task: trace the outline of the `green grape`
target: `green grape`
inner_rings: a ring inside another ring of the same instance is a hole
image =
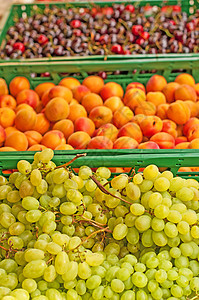
[[[62,300],[62,297],[59,291],[55,289],[51,288],[52,289],[48,289],[46,292],[46,297],[50,300],[56,300],[54,299],[58,300]]]
[[[20,194],[19,196],[19,191],[15,190],[8,192],[7,197],[8,202],[12,203],[16,203],[20,201],[21,199]]]
[[[84,261],[84,262],[78,264],[78,275],[81,279],[85,279],[84,280],[89,278],[91,276],[92,272],[90,267],[87,262]]]
[[[176,210],[181,213],[184,213],[187,209],[186,205],[182,203],[175,203],[177,204],[173,204],[171,207],[171,210]]]
[[[104,260],[104,255],[101,253],[86,253],[86,262],[87,262],[89,266],[98,266],[102,264]]]
[[[9,233],[12,235],[19,235],[24,232],[25,229],[25,225],[19,222],[16,222],[12,224],[9,228]]]
[[[129,227],[133,227],[135,224],[136,216],[131,213],[129,213],[125,215],[125,221],[124,219],[125,224]],[[111,230],[110,226],[109,227]]]
[[[55,266],[51,265],[49,266],[45,269],[43,277],[45,281],[49,282],[53,282],[55,279],[57,275],[56,271]]]
[[[167,241],[167,237],[166,234],[162,231],[158,232],[154,232],[152,233],[152,237],[154,242],[157,246],[162,247],[166,245],[168,240]]]
[[[120,251],[120,246],[116,243],[109,243],[104,249],[105,254],[107,255],[114,254],[118,256]]]
[[[79,170],[78,176],[84,180],[90,179],[89,178],[91,175],[92,177],[92,171],[89,167],[85,166],[81,166]]]
[[[0,284],[3,288],[4,287],[8,288],[12,290],[16,288],[18,284],[18,281],[16,276],[14,276],[16,275],[11,273],[7,275],[6,275],[2,278],[0,280]]]
[[[24,243],[22,239],[19,237],[15,236],[11,236],[11,238],[10,236],[7,242],[9,246],[10,245],[13,249],[22,249],[24,247]]]
[[[120,203],[121,202],[120,199],[114,197],[109,195],[104,195],[106,196],[102,198],[104,198],[103,200],[105,199],[106,206],[110,208],[116,208]],[[116,191],[113,189],[109,189],[109,193],[110,192],[114,195],[118,197],[121,197],[121,194],[117,191]],[[99,202],[102,202],[97,199],[99,199],[98,197],[96,198]],[[99,189],[100,193],[102,192]]]
[[[139,288],[144,288],[147,284],[148,280],[145,274],[141,272],[136,272],[134,273],[133,273],[132,277],[132,281],[135,286]]]
[[[170,250],[170,254],[172,258],[177,258],[181,256],[181,252],[180,248],[176,247],[172,247]]]
[[[144,214],[145,210],[144,206],[138,203],[133,203],[130,207],[130,209],[131,213],[135,215],[135,216],[139,216]]]
[[[151,165],[147,166],[144,170],[143,173],[144,178],[150,180],[154,180],[158,177],[159,173],[158,167],[155,165]]]
[[[113,232],[113,236],[115,240],[122,240],[128,233],[128,227],[124,224],[119,224],[115,226]]]
[[[52,195],[55,197],[62,198],[66,195],[66,191],[63,184],[57,184],[55,185],[54,186],[52,191]]]
[[[142,273],[146,271],[146,266],[142,263],[138,263],[140,262],[136,263],[134,267],[135,271],[139,272],[143,272]]]
[[[181,267],[187,268],[189,265],[189,261],[187,257],[181,255],[181,256],[175,259],[175,266],[178,268],[183,268]]]
[[[13,296],[7,295],[9,296],[5,296],[1,299],[4,300],[15,300],[17,299]]]
[[[164,230],[165,234],[169,237],[172,238],[176,238],[174,237],[178,236],[178,230],[175,224],[170,222],[167,222],[165,225]]]
[[[108,179],[109,177],[110,179],[111,173],[111,172],[108,168],[104,167],[99,167],[96,171],[96,175],[102,178]]]
[[[152,219],[151,226],[153,230],[159,232],[157,231],[161,231],[164,230],[165,224],[164,220],[162,219],[160,219],[156,217],[155,217]]]
[[[175,192],[176,192],[181,188],[184,186],[184,182],[185,180],[180,177],[176,177],[170,180],[170,191]]]
[[[57,255],[58,253],[62,251],[62,247],[54,242],[49,242],[46,247],[46,251],[53,255]]]
[[[28,222],[33,223],[39,221],[41,216],[42,216],[42,212],[39,210],[30,210],[26,213],[25,217]]]
[[[128,183],[128,176],[124,175],[126,174],[122,174],[120,175],[115,177],[111,180],[111,184],[112,188],[121,190],[122,189],[126,188],[126,187]]]
[[[150,209],[148,204],[150,195],[152,195],[153,192],[152,191],[148,191],[144,193],[142,193],[141,200],[141,204],[146,208],[144,209],[148,209],[146,210]]]
[[[195,225],[193,224],[197,223],[197,216],[196,212],[190,209],[187,210],[187,211],[182,214],[182,220],[186,222],[190,225]]]
[[[41,170],[35,169],[33,170],[32,171],[30,177],[30,181],[33,186],[36,186],[40,184],[42,179],[42,175],[40,171]]]
[[[46,193],[48,188],[48,186],[47,182],[43,179],[42,179],[39,185],[36,186],[36,189],[38,193],[42,195]]]
[[[100,287],[101,281],[101,277],[97,275],[93,275],[87,279],[86,282],[86,287],[91,290],[92,290],[98,287],[99,285]]]
[[[133,178],[133,183],[137,185],[141,184],[143,181],[143,176],[139,173],[138,173],[134,175]]]
[[[112,265],[116,265],[119,261],[119,259],[117,255],[113,254],[109,254],[109,256],[108,254],[106,258],[108,262]]]
[[[180,287],[185,288],[187,285],[188,287],[189,281],[184,275],[179,275],[179,276],[176,280],[176,282]]]
[[[193,247],[188,243],[182,243],[179,248],[180,248],[181,252],[183,256],[191,256],[193,253]]]
[[[121,293],[123,292],[125,287],[123,282],[121,280],[117,279],[113,279],[111,282],[111,289],[114,291],[112,292]]]
[[[146,261],[146,264],[147,268],[153,269],[157,267],[159,263],[159,261],[156,257],[152,257]]]
[[[162,203],[164,205],[169,207],[169,209],[172,205],[172,200],[169,198],[163,198]]]
[[[23,274],[25,277],[32,278],[40,278],[38,277],[43,276],[44,272],[47,267],[47,266],[44,260],[38,259],[39,260],[34,260],[30,262],[25,266],[23,270]]]
[[[169,212],[169,208],[167,206],[160,204],[161,205],[157,205],[154,210],[154,214],[157,218],[162,219],[164,219],[168,216]]]
[[[155,278],[158,283],[163,283],[167,278],[167,272],[165,270],[161,269],[159,271],[158,269],[156,273],[155,274]]]
[[[22,160],[20,160],[17,164],[17,168],[21,174],[25,175],[30,173],[32,168],[31,169],[31,165],[28,161]]]
[[[4,259],[0,261],[0,268],[4,269],[7,273],[12,273],[16,271],[17,267],[18,267],[16,262],[12,259]]]
[[[38,158],[34,156],[34,160],[37,159],[43,163],[48,163],[51,159],[52,161],[52,159],[54,155],[54,153],[52,149],[44,149],[44,150],[38,153]]]
[[[195,260],[191,260],[189,264],[189,268],[190,268],[193,274],[193,276],[198,276],[199,274],[199,263],[196,261]]]
[[[11,212],[11,207],[4,203],[1,203],[0,206],[0,215],[4,212]]]
[[[136,299],[139,300],[139,299],[148,300],[148,296],[146,292],[143,290],[138,290],[136,294]]]
[[[184,234],[182,235],[189,233],[190,229],[189,224],[185,221],[181,221],[177,224],[177,228],[180,234]]]
[[[83,197],[83,196],[78,190],[70,189],[67,192],[67,199],[69,199],[69,200],[77,205],[80,205],[82,201]]]
[[[63,280],[66,281],[74,280],[76,277],[78,273],[78,263],[74,261],[70,261],[66,263],[65,273],[62,276]]]
[[[27,279],[29,278],[25,279],[22,283],[22,288],[28,292],[29,293],[30,293],[34,292],[37,288],[37,282],[33,279]]]
[[[128,212],[129,214],[129,209],[128,209],[123,205],[119,205],[115,208],[114,212],[116,217],[122,217],[123,218]]]
[[[52,173],[52,178],[54,183],[57,184],[61,184],[65,182],[65,180],[67,180],[69,176],[69,174],[67,170],[63,168],[61,168],[54,170]]]
[[[14,216],[12,216],[14,215],[8,212],[3,212],[0,216],[0,224],[5,228],[9,228],[12,224],[16,222],[16,220]]]
[[[135,201],[139,199],[141,194],[139,187],[132,182],[131,182],[127,184],[126,187],[126,193],[129,199],[133,201]]]
[[[143,193],[147,192],[151,190],[153,186],[153,182],[152,180],[144,179],[140,185],[139,186],[140,191]]]
[[[159,286],[157,281],[155,280],[149,280],[148,283],[147,287],[148,287],[149,292],[154,292],[158,287]]]
[[[31,262],[31,261],[40,259],[40,260],[44,259],[44,253],[45,255],[44,251],[43,251],[39,249],[27,249],[24,254],[24,257],[27,262]]]
[[[29,180],[24,180],[21,184],[19,190],[20,197],[23,198],[27,196],[32,196],[34,192],[35,188],[31,183]]]
[[[60,207],[60,212],[65,215],[73,215],[77,210],[77,209],[76,205],[72,202],[65,202],[61,204]]]
[[[163,199],[161,194],[157,192],[154,193],[153,193],[149,196],[148,203],[149,207],[152,209],[154,209],[157,205],[161,204]]]
[[[154,182],[154,187],[157,191],[162,192],[166,191],[168,190],[170,186],[170,182],[167,178],[163,177],[161,177],[157,178]]]
[[[182,216],[180,212],[176,210],[170,210],[168,215],[167,217],[168,221],[169,221],[173,223],[178,223],[182,220]]]
[[[191,189],[186,187],[183,187],[176,192],[176,197],[182,201],[184,202],[189,201],[191,201],[194,197],[194,193]]]
[[[131,227],[133,228],[128,228],[128,232],[126,236],[127,241],[132,244],[133,244],[133,245],[138,243],[139,239],[139,233],[135,227]]]
[[[77,281],[76,288],[76,292],[79,293],[77,294],[81,296],[84,295],[86,292],[86,286],[85,281],[80,279],[80,280]]]
[[[39,207],[39,201],[33,197],[28,196],[24,198],[23,197],[22,204],[23,208],[25,208],[27,210],[37,210]]]
[[[12,291],[11,290],[10,296],[13,296],[17,298],[15,299],[28,300],[29,300],[29,294],[26,290],[18,288],[19,289],[16,289]]]
[[[64,282],[64,285],[65,289],[71,289],[75,288],[76,284],[77,284],[77,280],[75,279],[76,280],[72,280],[70,281]]]
[[[158,299],[156,300],[162,299],[163,293],[161,288],[159,286],[156,290],[151,293],[151,294],[153,298],[154,299]]]
[[[37,286],[38,284],[38,289],[42,292],[46,291],[48,288],[48,283],[44,280],[40,280],[39,282],[38,280]]]
[[[97,288],[93,290],[92,296],[94,300],[98,300],[102,299],[104,292],[104,287],[102,286],[101,286],[97,287]]]
[[[152,247],[154,245],[152,237],[152,230],[150,229],[146,230],[148,231],[143,232],[141,240],[142,240],[142,243],[144,247]]]
[[[69,178],[65,180],[64,183],[64,187],[66,190],[73,189],[78,189],[78,186],[77,182],[76,182],[72,179]]]
[[[78,186],[78,189],[81,190],[84,186],[84,182],[82,178],[78,176],[77,176],[72,173],[71,176],[72,180],[76,182]]]
[[[141,232],[145,231],[149,229],[151,225],[151,217],[147,215],[143,215],[138,217],[137,218],[135,221],[135,227]]]
[[[179,286],[175,284],[171,287],[171,294],[175,297],[179,299],[179,298],[183,296],[183,291],[182,287]]]
[[[167,170],[163,172],[160,174],[160,177],[164,177],[168,179],[169,180],[173,179],[173,173],[171,171],[167,171]]]

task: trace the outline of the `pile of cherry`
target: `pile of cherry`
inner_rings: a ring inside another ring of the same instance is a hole
[[[122,4],[115,4],[111,7],[102,7],[95,6],[88,8],[61,8],[54,6],[51,8],[47,7],[42,11],[35,11],[32,16],[18,19],[15,24],[8,29],[7,34],[6,43],[0,53],[0,59],[39,58],[57,56],[71,56],[110,55],[117,54],[122,55],[172,53],[199,53],[199,11],[189,17],[186,13],[181,11],[181,7],[177,5],[158,7],[149,5],[137,8],[130,4],[126,5]]]

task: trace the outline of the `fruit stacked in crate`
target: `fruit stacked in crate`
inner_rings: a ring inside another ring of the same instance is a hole
[[[40,83],[34,90],[30,89],[30,82],[24,77],[16,77],[7,85],[3,79],[0,80],[0,109],[1,151],[18,150],[22,151],[29,150],[41,150],[47,147],[56,150],[79,149],[168,149],[189,149],[199,148],[199,85],[190,74],[183,73],[177,76],[174,82],[167,83],[166,79],[160,75],[154,75],[148,80],[146,87],[138,82],[131,82],[124,90],[120,84],[115,82],[106,82],[99,76],[92,75],[85,78],[81,84],[76,78],[71,77],[63,78],[57,86],[51,82]]]
[[[35,154],[33,163],[23,160],[17,163],[18,171],[10,175],[9,180],[0,175],[0,198],[2,202],[0,206],[0,296],[2,300],[30,299],[37,300],[72,299],[77,300],[100,299],[127,300],[131,299],[158,300],[162,299],[173,300],[197,299],[198,295],[199,277],[199,264],[198,260],[199,250],[199,228],[198,223],[199,201],[199,183],[195,180],[176,177],[169,171],[160,173],[156,165],[148,165],[143,172],[130,177],[124,174],[112,178],[109,168],[99,167],[94,174],[88,165],[81,166],[78,174],[74,174],[68,167],[70,162],[58,167],[52,161],[53,151],[49,148]]]

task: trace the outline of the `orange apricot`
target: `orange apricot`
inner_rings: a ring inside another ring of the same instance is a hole
[[[89,93],[85,95],[82,100],[81,103],[89,114],[90,112],[93,108],[97,106],[101,106],[103,105],[103,101],[101,97],[95,93]]]
[[[15,125],[17,129],[23,132],[25,131],[32,130],[33,130],[34,127],[36,122],[36,114],[34,110],[30,111],[32,110],[21,109],[23,110],[18,111],[15,118]]]
[[[56,86],[54,87],[49,90],[48,97],[48,101],[50,101],[52,99],[56,97],[60,97],[64,99],[69,103],[70,103],[73,97],[73,95],[71,91],[71,90],[66,87],[62,86]]]
[[[102,89],[104,85],[104,81],[101,77],[92,75],[87,77],[83,80],[82,85],[86,86],[92,93],[94,93],[99,94]]]
[[[192,75],[185,73],[181,73],[183,74],[179,74],[175,79],[175,83],[176,82],[181,85],[183,84],[187,84],[188,85],[193,86],[195,85],[195,81]]]
[[[33,131],[27,131],[23,133],[26,135],[28,142],[28,147],[31,147],[32,145],[39,144],[41,142],[42,136],[39,132],[35,131],[31,130]]]
[[[64,136],[66,139],[67,140],[70,135],[74,132],[74,125],[72,121],[68,119],[63,119],[65,120],[61,120],[57,122],[53,125],[53,130],[58,130],[62,132],[63,132]]]
[[[120,84],[113,82],[109,82],[105,84],[100,93],[101,96],[104,101],[109,98],[115,96],[116,96],[122,99],[124,94],[124,92]]]
[[[38,95],[40,99],[46,90],[50,90],[51,88],[55,86],[55,84],[50,82],[44,82],[46,83],[42,83],[38,85],[35,89],[35,91]]]
[[[45,147],[50,148],[54,150],[57,146],[66,142],[64,135],[61,131],[57,130],[52,130],[48,132],[43,136],[43,137],[40,143],[45,146]]]
[[[131,88],[133,89],[129,89],[125,94],[123,101],[125,105],[130,107],[133,110],[137,107],[141,105],[146,99],[146,95],[144,91],[138,88]]]
[[[151,116],[155,115],[156,111],[156,107],[153,103],[145,101],[142,101],[140,105],[135,108],[135,114],[143,114],[147,116],[153,115]]]
[[[68,139],[68,144],[72,146],[75,149],[84,149],[86,148],[88,144],[91,139],[91,138],[88,133],[87,133],[83,131],[77,131],[70,135],[70,137]]]
[[[94,132],[94,136],[105,136],[110,140],[113,142],[116,140],[118,134],[118,130],[114,125],[110,123],[107,123],[101,126]]]
[[[10,147],[0,147],[0,152],[7,152],[18,151],[14,148]]]
[[[74,150],[74,149],[71,145],[67,144],[61,144],[57,146],[54,150]]]
[[[0,96],[3,95],[7,95],[9,93],[8,88],[6,82],[3,78],[0,78]]]
[[[70,89],[70,90],[74,90],[72,89],[78,86],[82,84],[75,78],[71,77],[65,77],[67,78],[63,78],[60,82],[59,85],[63,86]]]
[[[126,124],[133,119],[134,114],[133,113],[131,109],[128,106],[124,106],[122,107],[116,111],[114,112],[113,117],[113,123],[117,128],[121,128],[122,126]]]
[[[175,149],[189,149],[190,142],[184,142],[177,144],[175,147]]]
[[[153,92],[162,91],[167,84],[167,82],[165,78],[163,76],[159,75],[153,75],[148,81],[146,85],[147,94],[149,92]]]
[[[95,136],[97,137],[93,137],[90,141],[87,146],[87,149],[112,149],[113,147],[113,143],[108,137],[104,136]]]
[[[166,103],[166,99],[165,95],[161,92],[151,92],[147,93],[146,97],[146,101],[153,103],[156,107],[161,104],[162,104]]]
[[[68,120],[69,118],[72,122],[76,122],[74,121],[81,117],[87,117],[87,113],[83,105],[79,104],[72,104],[74,105],[70,105],[70,112],[68,116]]]
[[[26,109],[31,111],[34,109],[29,105],[24,103],[19,105],[18,105],[15,110],[16,113],[21,110],[24,109]]]
[[[21,93],[21,91],[26,89],[30,89],[30,84],[27,78],[18,76],[11,80],[10,84],[9,85],[9,89],[12,96],[15,97],[17,96],[20,91]]]
[[[137,82],[133,82],[127,85],[129,86],[126,87],[126,91],[133,88],[138,88],[144,91],[145,92],[146,91],[144,85],[141,83]]]
[[[95,126],[94,122],[90,119],[86,117],[81,117],[77,119],[74,124],[75,131],[82,131],[86,132],[91,136],[92,136],[95,130]]]
[[[187,100],[183,102],[188,106],[188,107],[190,110],[190,117],[197,117],[198,115],[198,108],[197,103],[189,100]]]
[[[73,98],[77,100],[80,104],[84,96],[92,92],[87,88],[87,87],[83,85],[79,85],[79,86],[74,87],[72,91],[73,95]]]
[[[195,91],[194,88],[186,84],[182,84],[184,85],[181,85],[176,89],[174,94],[175,96],[175,100],[190,100],[196,102],[197,100],[197,96]]]
[[[4,108],[0,108],[0,125],[5,128],[13,126],[15,119],[15,114],[14,110],[10,109],[12,108],[5,107]]]
[[[112,110],[113,113],[117,110],[124,106],[123,102],[122,101],[119,97],[113,96],[115,97],[111,97],[106,100],[105,99],[104,105]]]
[[[17,108],[16,107],[16,100],[10,95],[4,95],[0,96],[0,106],[1,108],[6,107],[13,109]]]
[[[175,91],[180,85],[176,82],[172,82],[168,83],[163,89],[162,92],[165,96],[168,103],[174,102],[175,100]]]
[[[69,110],[69,106],[67,102],[64,98],[59,97],[55,97],[48,102],[45,108],[45,115],[48,120],[52,122],[54,122],[67,118],[69,114],[70,108]]]
[[[16,128],[11,126],[12,127],[9,127],[5,128],[6,136],[8,136],[11,132],[18,131]]]
[[[134,139],[130,137],[124,136],[123,136],[119,138],[113,143],[113,149],[136,149],[138,146],[138,142]]]
[[[177,101],[172,103],[171,103],[168,108],[167,113],[168,118],[173,121],[177,124],[182,125],[180,124],[184,124],[189,120],[190,116],[190,110],[184,102],[180,100]]]
[[[43,135],[44,134],[48,131],[50,127],[50,123],[48,119],[45,117],[44,113],[38,113],[36,117],[36,121],[33,129],[32,130],[36,131]]]
[[[122,127],[121,128],[118,133],[118,138],[123,136],[127,136],[132,138],[136,140],[139,143],[141,143],[143,138],[143,135],[139,125],[135,124],[137,123],[130,122],[126,124]]]
[[[26,150],[31,151],[41,151],[47,148],[48,147],[43,146],[45,145],[38,144],[34,144],[36,145],[33,145]]]
[[[110,123],[112,119],[113,115],[111,109],[105,106],[98,106],[94,108],[90,111],[89,117],[94,123],[96,127],[97,128],[98,128],[103,125],[107,123]]]
[[[29,105],[35,109],[37,106],[39,102],[39,98],[38,94],[34,91],[32,90],[27,89],[23,90],[17,94],[16,101],[17,99],[17,105],[24,103],[28,104]]]
[[[25,134],[19,131],[15,131],[13,132],[12,132],[6,137],[5,144],[6,147],[11,147],[17,150],[18,151],[23,151],[27,150],[28,146],[28,142],[27,138]]]
[[[162,118],[162,120],[167,118],[167,111],[169,107],[169,104],[165,103],[167,104],[161,104],[157,107],[156,114],[161,120]]]

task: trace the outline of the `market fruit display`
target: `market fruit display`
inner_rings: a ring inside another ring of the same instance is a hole
[[[154,165],[147,166],[142,173],[138,173],[130,177],[125,173],[112,178],[109,168],[100,167],[94,172],[87,165],[82,165],[79,169],[78,174],[73,173],[69,167],[71,161],[57,167],[53,161],[53,150],[46,149],[41,152],[37,152],[32,163],[24,160],[18,161],[17,166],[18,170],[10,175],[8,180],[0,175],[0,296],[1,300],[16,299],[53,300],[108,299],[121,300],[138,299],[165,299],[169,300],[182,299],[198,299],[199,273],[199,228],[198,223],[199,201],[199,183],[193,179],[183,179],[179,177],[174,177],[170,170],[160,173],[158,167]]]
[[[12,79],[8,86],[2,77],[0,83],[0,151],[10,151],[41,150],[48,148],[55,150],[90,149],[199,149],[199,85],[189,73],[180,73],[173,82],[167,82],[163,76],[155,74],[148,81],[145,86],[139,82],[131,82],[124,88],[119,83],[104,81],[100,76],[94,75],[87,76],[81,83],[76,77],[64,77],[57,86],[52,82],[45,82],[40,84],[33,90],[27,78],[19,76]]]
[[[46,57],[62,56],[123,55],[150,54],[187,53],[199,53],[199,10],[189,16],[186,12],[182,12],[180,6],[176,5],[166,5],[161,7],[146,5],[141,7],[137,7],[131,4],[113,4],[112,7],[100,7],[96,5],[88,7],[71,7],[67,5],[63,7],[54,6],[50,8],[47,6],[43,9],[33,7],[31,16],[27,16],[25,12],[19,17],[15,16],[15,24],[8,29],[5,44],[3,44],[0,55],[1,59],[39,58]]]

